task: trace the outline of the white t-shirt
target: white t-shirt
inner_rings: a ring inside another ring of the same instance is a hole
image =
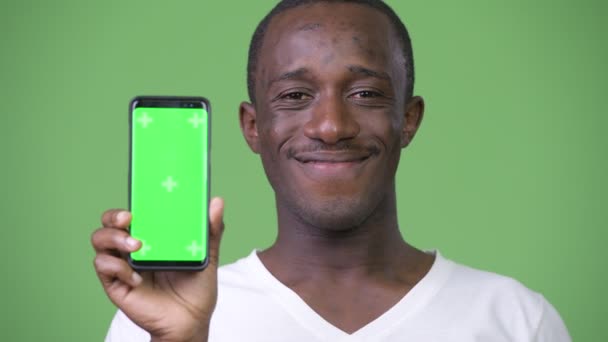
[[[264,266],[254,250],[249,256],[229,265],[220,267],[218,275],[219,286],[217,306],[212,317],[209,338],[209,342],[242,342],[249,341],[272,342],[366,342],[370,341],[402,342],[407,341],[436,342],[500,342],[504,341],[531,342],[571,342],[568,332],[557,311],[539,294],[528,289],[520,283],[510,278],[487,272],[477,270],[446,260],[438,251],[430,271],[395,305],[381,316],[352,334],[348,334],[327,322],[306,304],[297,294],[277,280]],[[131,342],[150,341],[149,335],[118,311],[112,322],[105,342]]]

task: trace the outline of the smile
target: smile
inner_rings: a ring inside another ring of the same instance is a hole
[[[318,151],[316,152],[309,152],[299,153],[294,156],[294,158],[305,170],[309,172],[311,176],[335,176],[340,174],[347,175],[343,173],[351,170],[355,170],[362,166],[372,155],[366,151]]]

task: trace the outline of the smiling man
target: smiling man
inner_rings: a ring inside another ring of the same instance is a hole
[[[444,258],[439,252],[423,252],[404,242],[399,229],[396,206],[395,176],[402,149],[411,142],[421,122],[424,106],[422,98],[413,95],[414,69],[409,35],[397,15],[381,1],[338,1],[290,0],[280,2],[259,25],[251,41],[248,70],[248,85],[251,102],[240,106],[240,123],[243,134],[252,151],[260,155],[267,176],[275,192],[278,221],[277,241],[265,251],[253,251],[249,256],[216,272],[224,202],[215,198],[211,203],[210,267],[199,273],[156,272],[137,275],[119,255],[140,249],[142,244],[128,236],[129,212],[109,209],[102,218],[103,226],[93,234],[92,241],[97,252],[95,267],[107,294],[119,308],[106,341],[340,341],[570,341],[567,330],[555,309],[541,296],[512,279],[462,266]]]

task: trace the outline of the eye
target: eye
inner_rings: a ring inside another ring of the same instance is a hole
[[[354,94],[353,93],[353,97],[360,98],[369,98],[378,97],[382,96],[382,94],[376,91],[364,90],[365,91],[360,91]]]
[[[307,100],[311,98],[311,96],[305,93],[301,92],[289,92],[291,93],[287,93],[281,96],[282,99],[291,100]]]

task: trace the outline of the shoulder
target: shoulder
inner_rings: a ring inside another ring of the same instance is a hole
[[[272,291],[271,281],[268,278],[268,274],[262,263],[258,259],[255,249],[249,255],[234,262],[218,268],[218,304],[215,311],[222,306],[231,307],[231,304],[241,304],[245,301],[251,303],[257,300],[264,301],[267,296],[271,295]]]
[[[570,341],[568,333],[563,322],[554,307],[547,301],[543,295],[529,288],[514,278],[487,271],[477,269],[454,262],[445,258],[437,252],[437,262],[450,271],[444,286],[439,294],[441,301],[453,303],[455,308],[460,308],[460,312],[466,312],[471,318],[483,323],[499,326],[506,330],[514,333],[525,332],[527,337],[536,336],[534,341]]]
[[[249,255],[229,264],[224,265],[218,268],[218,287],[221,289],[228,289],[235,288],[242,289],[254,287],[261,281],[260,276],[263,270],[259,270],[260,266],[256,255],[257,251],[253,250]]]
[[[457,295],[460,297],[468,299],[471,305],[477,305],[491,306],[496,310],[500,311],[504,309],[505,313],[510,312],[519,311],[518,314],[525,313],[535,315],[542,307],[543,297],[538,293],[530,289],[514,278],[487,271],[474,268],[446,259],[437,252],[438,262],[445,263],[451,270],[446,286],[446,290],[451,295]]]
[[[449,287],[455,291],[461,291],[465,293],[476,293],[479,299],[487,300],[508,301],[516,300],[519,302],[534,303],[538,303],[541,297],[540,294],[530,289],[519,281],[511,277],[471,267],[449,260],[437,253],[438,263],[444,263],[451,271],[448,279]]]

